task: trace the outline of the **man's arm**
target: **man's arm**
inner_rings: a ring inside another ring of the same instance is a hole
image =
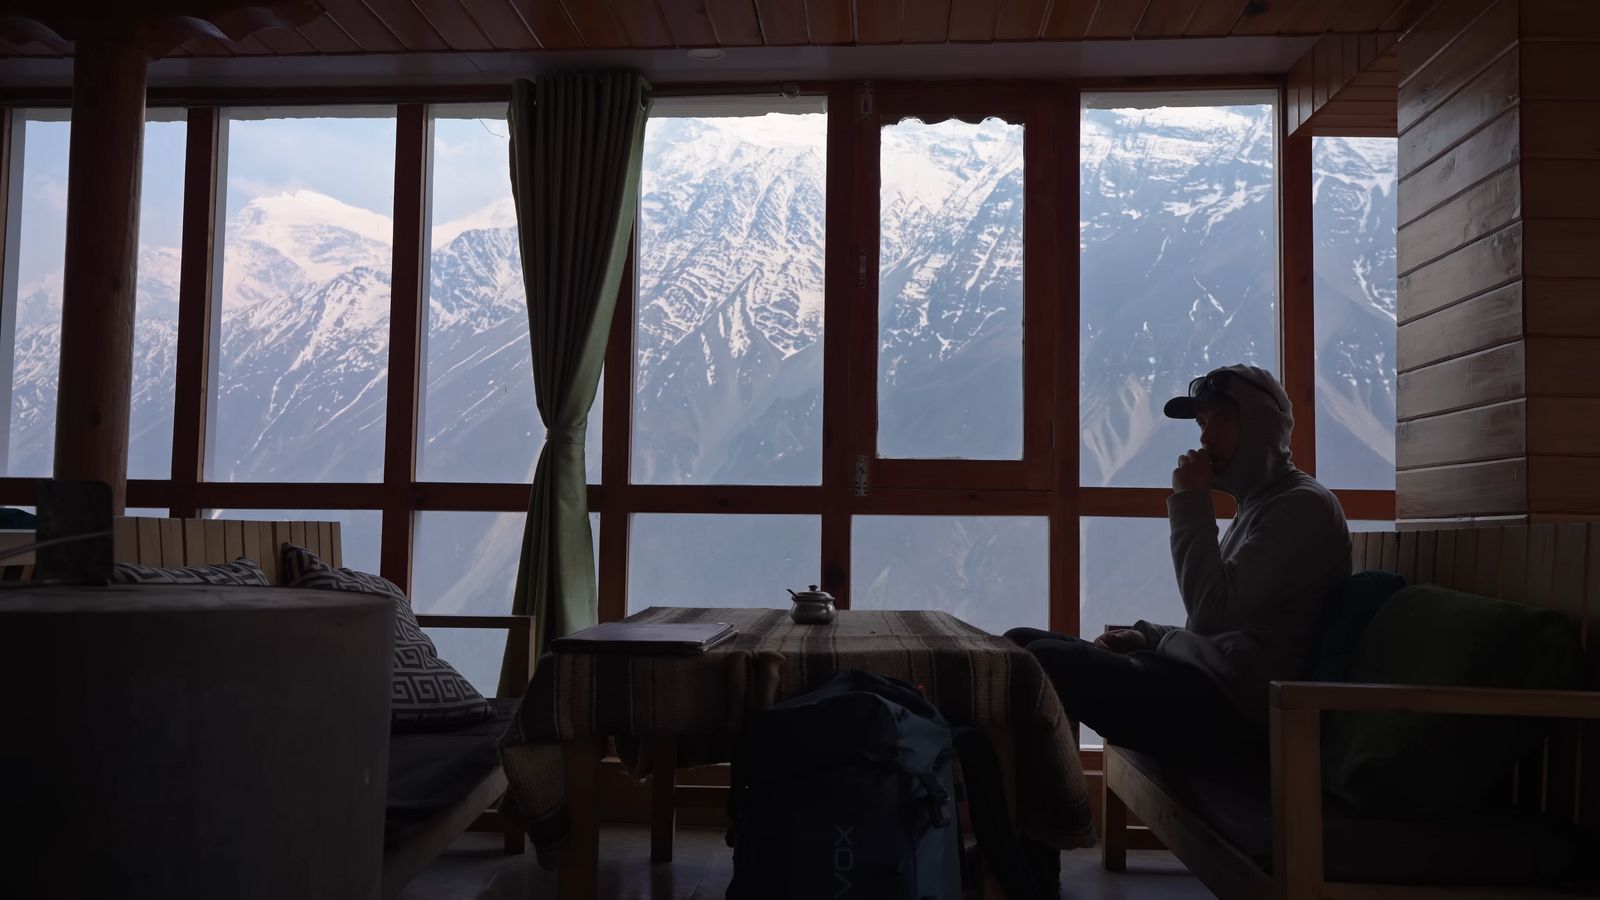
[[[1181,491],[1169,496],[1168,505],[1174,565],[1190,628],[1206,634],[1245,627],[1263,608],[1324,576],[1326,549],[1319,545],[1328,530],[1321,527],[1330,514],[1322,498],[1314,494],[1291,492],[1269,500],[1246,540],[1228,561],[1221,557],[1214,509],[1208,492]]]

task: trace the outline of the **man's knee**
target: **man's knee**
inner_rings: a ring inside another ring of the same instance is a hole
[[[1004,637],[1021,647],[1025,648],[1035,641],[1044,640],[1059,640],[1061,636],[1053,632],[1046,630],[1028,627],[1016,627],[1005,632]]]

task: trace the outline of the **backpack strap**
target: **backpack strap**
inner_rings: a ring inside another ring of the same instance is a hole
[[[953,728],[953,737],[966,783],[970,817],[976,842],[988,867],[994,874],[1010,900],[1043,900],[1038,885],[1013,824],[1006,798],[998,757],[992,744],[982,732],[970,726]]]

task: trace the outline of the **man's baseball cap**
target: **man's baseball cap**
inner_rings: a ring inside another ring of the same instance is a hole
[[[1242,389],[1258,391],[1268,396],[1279,412],[1288,413],[1290,403],[1286,394],[1271,373],[1258,367],[1234,365],[1216,369],[1192,380],[1186,395],[1171,399],[1164,405],[1163,412],[1166,417],[1177,419],[1194,419],[1197,405],[1213,405],[1231,401],[1237,403],[1237,395],[1230,390],[1234,384],[1243,385]]]

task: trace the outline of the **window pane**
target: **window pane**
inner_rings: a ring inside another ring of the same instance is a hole
[[[788,607],[792,601],[785,589],[799,590],[820,580],[820,518],[815,516],[773,515],[634,514],[630,525],[628,613],[654,606],[677,606],[731,608]]]
[[[349,510],[212,509],[205,512],[206,518],[261,521],[331,521],[340,523],[340,543],[343,566],[359,571],[376,574],[379,570],[382,513],[376,510]]]
[[[424,362],[423,435],[419,450],[419,478],[430,481],[530,483],[545,432],[535,404],[526,301],[508,168],[509,138],[502,104],[494,108],[438,106],[434,126],[431,251],[428,283],[428,332]],[[589,482],[599,482],[602,387],[590,412],[586,441]]]
[[[1350,533],[1381,532],[1395,532],[1395,522],[1391,521],[1365,520],[1351,520],[1346,523]]]
[[[1023,126],[990,118],[978,125],[951,120],[930,125],[911,119],[883,127],[881,141],[877,453],[882,457],[1021,459],[1023,430]]]
[[[174,403],[186,135],[186,121],[149,122],[145,129],[140,203],[138,277],[136,295],[128,467],[128,478],[166,479],[171,476]]]
[[[508,629],[494,629],[425,627],[422,629],[433,642],[439,658],[453,667],[485,697],[497,697],[504,650],[507,645]]]
[[[1336,488],[1394,490],[1395,480],[1397,297],[1396,238],[1397,216],[1397,139],[1318,137],[1313,139],[1314,200],[1313,205],[1315,299],[1317,476],[1325,485]]]
[[[1039,517],[866,516],[855,516],[852,521],[852,607],[858,609],[941,610],[995,635],[1016,626],[1047,627],[1049,619],[1048,519]]]
[[[1165,419],[1160,409],[1168,398],[1183,393],[1191,379],[1215,367],[1241,362],[1279,371],[1276,191],[1276,119],[1272,95],[1255,92],[1085,95],[1080,146],[1080,480],[1087,486],[1167,486],[1177,456],[1198,444],[1195,424]]]
[[[9,439],[4,472],[10,476],[49,476],[53,469],[65,238],[68,155],[70,126],[63,116],[29,113],[20,116],[14,132],[14,154],[20,150],[20,167],[14,169],[13,184],[20,178],[20,193],[10,201],[19,207],[18,226],[9,238],[4,304],[13,343],[4,349],[12,353],[10,370]],[[44,115],[56,120],[42,120],[36,115]]]
[[[395,133],[393,108],[289,118],[270,111],[234,112],[224,122],[227,151],[226,208],[220,314],[221,345],[211,355],[217,370],[208,478],[221,481],[259,480],[357,482],[382,478],[386,400]]]
[[[646,129],[637,238],[637,306],[632,479],[638,483],[818,484],[820,480],[824,253],[825,117],[822,113],[747,115],[670,115],[674,108],[663,101]]]

